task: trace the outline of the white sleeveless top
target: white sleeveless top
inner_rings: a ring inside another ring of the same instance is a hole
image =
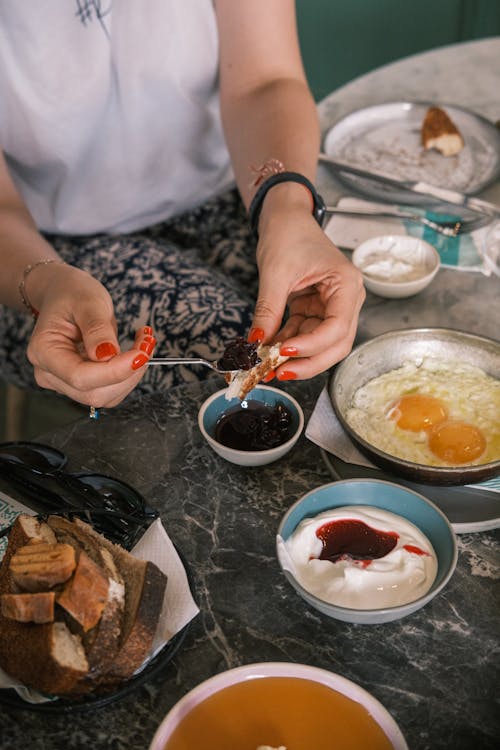
[[[212,0],[37,0],[33,2],[0,0],[0,142],[13,178],[39,228],[48,232],[76,234],[127,232],[153,224],[196,206],[234,182],[221,125],[218,96],[218,37]]]

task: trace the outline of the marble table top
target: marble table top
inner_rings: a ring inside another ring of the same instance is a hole
[[[496,748],[500,731],[498,689],[499,531],[460,535],[457,571],[443,592],[422,609],[401,621],[373,626],[353,625],[329,619],[309,607],[291,588],[280,571],[275,554],[275,535],[280,519],[293,502],[309,490],[333,480],[318,450],[303,434],[294,449],[281,461],[259,469],[238,467],[223,461],[205,444],[197,426],[197,412],[204,398],[222,385],[214,375],[207,382],[183,386],[168,392],[132,399],[103,415],[98,421],[82,420],[39,438],[63,450],[69,457],[69,470],[95,471],[122,478],[142,492],[148,504],[157,509],[171,538],[182,553],[193,577],[193,593],[200,609],[175,657],[161,672],[122,700],[91,712],[62,715],[12,709],[0,703],[0,747],[5,750],[28,746],[32,750],[74,748],[146,750],[161,719],[179,698],[209,676],[232,667],[259,661],[292,661],[323,667],[349,678],[377,697],[397,720],[411,750],[485,750]],[[337,116],[337,102],[354,107],[389,96],[439,96],[444,89],[450,99],[486,112],[487,93],[482,76],[489,77],[500,48],[500,40],[488,40],[416,56],[379,70],[337,91],[320,108],[323,117]],[[400,302],[368,300],[361,324],[362,339],[389,327],[446,324],[498,338],[498,313],[492,324],[499,282],[478,274],[440,271],[441,279],[432,297]],[[325,376],[301,383],[287,383],[284,387],[302,403],[307,422],[325,382]],[[322,178],[333,194],[335,187],[326,173]],[[500,87],[489,88],[490,101]]]

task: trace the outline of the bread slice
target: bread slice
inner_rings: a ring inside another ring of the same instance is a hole
[[[162,608],[167,582],[167,578],[153,563],[135,558],[122,548],[104,539],[103,544],[112,555],[119,571],[125,582],[125,606],[119,648],[112,661],[104,678],[109,683],[121,681],[127,679],[141,666],[151,649]],[[90,537],[98,536],[92,528],[79,519],[75,519],[76,526],[85,531]]]
[[[230,400],[234,398],[238,398],[243,401],[254,387],[281,364],[290,358],[280,354],[281,343],[277,343],[271,346],[260,344],[257,349],[257,353],[261,361],[249,370],[240,370],[235,373],[226,376],[226,380],[228,387],[225,396],[226,399]]]
[[[5,593],[0,596],[0,605],[2,614],[7,618],[21,622],[47,623],[54,622],[55,592],[49,592],[27,593]]]
[[[97,626],[101,618],[108,599],[109,581],[106,575],[98,565],[82,550],[78,557],[78,561],[74,574],[57,598],[57,603],[76,620],[85,632]]]
[[[18,548],[8,562],[13,582],[23,591],[33,592],[42,592],[68,580],[71,576],[76,566],[75,551],[71,545],[60,543],[46,543],[37,540],[35,544],[29,543]]]
[[[101,675],[105,672],[119,650],[125,604],[125,584],[113,558],[106,546],[107,540],[85,524],[83,529],[74,521],[70,521],[62,516],[48,516],[47,523],[58,539],[71,544],[78,550],[83,552],[103,571],[107,578],[108,584],[107,599],[99,622],[90,631],[85,631],[84,627],[79,628],[75,623],[69,623],[73,630],[82,637],[89,664],[89,679],[96,681],[94,687],[98,684]]]
[[[458,129],[449,116],[444,110],[438,107],[431,107],[427,111],[422,124],[421,131],[422,144],[425,150],[436,149],[446,157],[454,155],[460,152],[464,147],[464,141],[462,136]]]

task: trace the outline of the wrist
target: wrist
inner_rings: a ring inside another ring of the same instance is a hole
[[[286,212],[302,212],[314,217],[318,224],[322,226],[325,210],[325,203],[310,180],[300,173],[292,172],[281,172],[270,177],[263,182],[255,193],[249,208],[249,218],[252,229],[256,235],[266,227],[272,216]]]
[[[51,258],[37,261],[29,265],[24,269],[22,279],[19,285],[19,292],[23,303],[36,320],[38,316],[48,289],[56,277],[62,273],[66,273],[71,267],[59,258]]]

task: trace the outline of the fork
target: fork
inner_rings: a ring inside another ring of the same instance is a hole
[[[451,237],[471,232],[484,226],[492,221],[494,217],[486,215],[478,215],[471,219],[462,219],[464,218],[449,220],[444,219],[441,221],[433,220],[421,215],[395,209],[363,208],[351,208],[336,206],[332,207],[326,207],[326,215],[341,214],[356,216],[378,216],[399,218],[423,224],[438,233]]]
[[[191,357],[153,357],[148,361],[147,365],[178,365],[182,364],[193,365],[203,365],[221,374],[232,374],[238,370],[225,370],[220,368],[218,360],[210,361],[203,358]]]

